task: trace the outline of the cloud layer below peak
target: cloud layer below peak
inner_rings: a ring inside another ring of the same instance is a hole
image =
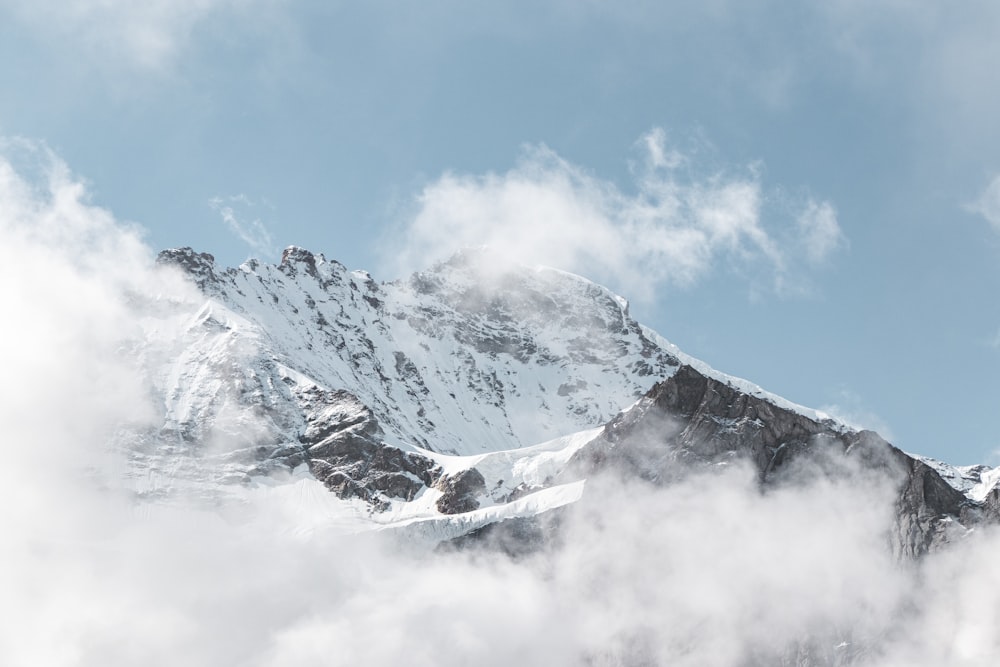
[[[232,504],[177,490],[176,503],[139,498],[123,472],[128,460],[113,443],[124,427],[157,429],[162,408],[137,361],[137,316],[165,301],[199,312],[205,297],[171,273],[154,268],[151,252],[135,232],[89,202],[87,190],[49,150],[21,142],[0,145],[0,307],[8,324],[1,349],[0,420],[4,428],[0,515],[0,664],[88,665],[310,665],[332,661],[373,665],[648,664],[692,665],[793,664],[808,650],[827,664],[988,665],[1000,652],[997,635],[1000,577],[995,562],[1000,536],[991,528],[960,536],[952,547],[913,565],[892,560],[885,541],[894,492],[865,474],[784,486],[762,493],[753,470],[733,464],[661,489],[591,478],[584,501],[567,515],[562,544],[523,561],[476,553],[439,553],[387,534],[346,534],[325,508],[339,501],[312,478],[235,486]],[[774,263],[785,248],[756,221],[718,214],[686,223],[720,254],[754,253]],[[549,154],[541,172],[578,197],[579,181],[597,188],[592,204],[639,207],[640,195],[627,196]],[[753,179],[735,182],[719,209],[748,198],[761,206]],[[619,220],[600,206],[590,216]],[[254,424],[254,407],[247,404],[245,418]],[[677,209],[694,206],[680,196]]]

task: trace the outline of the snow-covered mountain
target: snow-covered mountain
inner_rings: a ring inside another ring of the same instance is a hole
[[[162,411],[162,423],[126,438],[137,493],[155,497],[187,483],[209,494],[224,493],[228,485],[271,483],[282,476],[312,475],[354,509],[360,521],[442,539],[454,538],[510,519],[532,517],[580,499],[589,476],[611,469],[660,484],[692,468],[747,461],[766,483],[790,462],[828,451],[840,451],[899,478],[898,551],[916,555],[948,539],[957,530],[997,514],[996,473],[986,468],[963,470],[906,455],[871,433],[857,432],[823,414],[790,403],[747,382],[713,371],[631,318],[626,300],[579,276],[544,268],[529,268],[500,263],[486,250],[469,250],[403,281],[378,283],[369,275],[292,246],[277,266],[251,260],[236,268],[217,268],[212,257],[186,248],[161,252],[160,264],[182,269],[199,287],[196,302],[141,303],[141,326],[134,347]]]
[[[372,410],[384,430],[386,442],[398,446],[417,446],[446,453],[467,454],[521,447],[606,421],[679,364],[667,345],[629,318],[625,300],[576,276],[545,269],[482,275],[475,254],[463,254],[405,282],[378,284],[365,272],[350,272],[341,265],[297,248],[287,249],[279,266],[248,262],[236,270],[216,271],[209,257],[183,251],[167,252],[161,257],[184,265],[195,273],[210,300],[198,318],[199,350],[229,339],[253,340],[258,347],[254,373],[279,374],[287,387],[312,382],[318,386],[349,391]],[[179,429],[190,423],[204,423],[206,415],[188,412],[193,406],[208,407],[193,394],[203,388],[181,371],[169,389],[169,418]],[[288,382],[289,372],[307,377]]]

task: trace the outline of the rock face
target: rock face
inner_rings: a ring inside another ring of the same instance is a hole
[[[472,511],[479,507],[478,497],[486,491],[485,478],[476,468],[469,468],[454,475],[441,478],[435,486],[443,493],[436,503],[438,510],[444,514],[455,514]]]
[[[891,543],[898,556],[915,557],[948,541],[956,529],[955,521],[968,525],[981,521],[988,508],[978,505],[944,481],[934,469],[894,447],[872,431],[853,431],[828,420],[817,420],[740,391],[689,366],[682,366],[674,375],[654,387],[636,406],[612,420],[599,437],[578,452],[570,469],[584,475],[607,469],[662,485],[707,466],[741,461],[748,462],[756,471],[762,487],[775,482],[792,466],[807,461],[825,474],[842,474],[844,464],[889,481],[896,489],[896,528]]]
[[[176,249],[169,249],[160,252],[157,258],[157,263],[165,265],[176,265],[184,270],[202,290],[210,289],[218,279],[214,272],[215,264],[215,257],[208,253],[198,253],[188,247]]]
[[[421,490],[434,484],[441,473],[432,461],[413,452],[406,452],[384,443],[382,430],[369,409],[360,403],[357,398],[343,391],[325,392],[317,389],[312,392],[317,400],[323,402],[324,409],[309,413],[306,428],[300,439],[305,449],[305,458],[313,475],[342,498],[359,498],[372,504],[375,509],[386,509],[389,499],[412,500]]]

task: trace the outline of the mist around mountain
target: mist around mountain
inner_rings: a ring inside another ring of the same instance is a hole
[[[68,174],[55,170],[40,191],[7,167],[0,175],[4,328],[2,422],[5,465],[0,467],[0,657],[4,664],[987,665],[1000,655],[1000,539],[987,516],[991,470],[961,470],[920,462],[885,443],[720,374],[630,320],[624,300],[578,278],[552,272],[493,276],[501,281],[499,294],[588,294],[601,318],[582,330],[611,332],[577,341],[561,320],[583,304],[541,312],[530,302],[500,303],[476,332],[454,325],[453,315],[475,318],[479,304],[461,298],[474,286],[446,265],[393,284],[293,251],[282,263],[217,268],[194,251],[191,266],[157,262],[138,231],[86,202],[84,191]],[[544,544],[513,554],[490,543],[489,525]],[[317,294],[340,290],[355,297],[343,323],[328,314],[351,298],[319,303]],[[496,327],[515,308],[519,332],[536,348],[519,359],[524,341]],[[930,536],[919,550],[893,549],[903,515],[907,536]],[[490,496],[495,471],[517,472],[519,483]],[[385,460],[355,468],[337,456],[358,452]],[[552,280],[545,289],[508,290],[507,280]],[[539,397],[552,398],[531,420],[524,408]],[[779,456],[768,437],[796,443]],[[465,481],[459,472],[477,469],[483,484]],[[425,338],[406,340],[400,332],[423,327]],[[442,354],[432,346],[470,351],[466,357]],[[346,357],[319,353],[343,343]],[[459,380],[467,391],[452,397],[448,388]],[[472,543],[452,539],[486,530]],[[900,514],[901,499],[912,502],[912,514]],[[534,369],[530,384],[517,369]]]

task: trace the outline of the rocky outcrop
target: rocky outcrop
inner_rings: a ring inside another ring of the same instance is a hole
[[[994,522],[1000,523],[1000,487],[994,487],[986,496],[983,502],[982,508],[986,517]]]
[[[406,451],[383,442],[384,434],[371,410],[350,393],[343,391],[326,391],[310,387],[299,399],[309,406],[308,412],[312,417],[300,439],[304,449],[304,459],[313,475],[341,498],[358,498],[370,504],[375,511],[386,510],[393,500],[411,501],[422,492],[433,488],[440,492],[435,506],[443,514],[455,514],[472,511],[480,506],[479,498],[486,492],[485,480],[478,470],[470,468],[447,475],[431,459],[411,451]]]
[[[300,440],[306,448],[306,459],[312,474],[341,498],[359,498],[371,504],[375,510],[387,508],[392,499],[411,501],[421,491],[434,485],[441,476],[440,468],[426,457],[388,445],[382,439],[383,433],[371,410],[346,391],[324,391],[313,387],[308,398],[311,418]]]
[[[707,376],[690,366],[682,366],[673,376],[656,385],[637,405],[610,421],[601,436],[576,453],[568,474],[587,476],[605,470],[663,485],[707,466],[736,461],[748,462],[757,472],[762,487],[778,481],[794,466],[798,475],[807,463],[823,474],[872,474],[896,486],[896,531],[892,540],[894,551],[901,556],[918,556],[948,541],[957,528],[981,521],[992,509],[978,506],[943,480],[936,471],[891,445],[872,431],[851,431],[829,420],[817,420],[742,391],[722,381]]]
[[[486,491],[485,478],[476,468],[469,468],[452,475],[441,477],[435,486],[443,493],[436,503],[437,509],[444,514],[456,514],[471,511],[480,507],[478,497]]]
[[[163,250],[157,256],[157,264],[175,266],[179,268],[192,278],[199,288],[205,291],[213,292],[212,288],[218,279],[215,270],[215,257],[208,253],[199,253],[188,247]]]
[[[682,366],[673,376],[655,385],[635,407],[619,415],[608,424],[601,439],[578,455],[578,463],[590,467],[612,466],[653,481],[667,480],[687,468],[687,464],[714,463],[738,457],[749,459],[761,473],[762,477],[809,444],[819,434],[836,434],[833,423],[818,422],[798,413],[780,408],[768,401],[745,393],[725,383],[707,376],[690,366]]]

